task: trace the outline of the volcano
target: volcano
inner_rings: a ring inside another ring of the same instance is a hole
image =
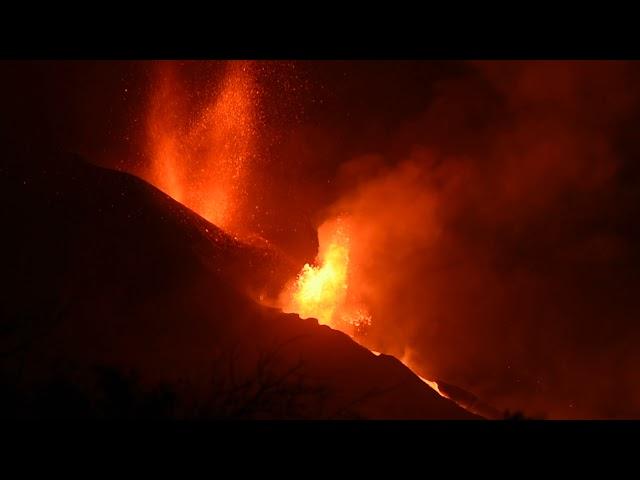
[[[480,418],[438,394],[396,358],[374,354],[343,333],[323,324],[259,304],[255,299],[276,292],[301,268],[268,242],[248,241],[230,235],[151,185],[130,174],[98,167],[70,154],[31,154],[6,160],[2,172],[4,246],[1,250],[4,269],[0,355],[2,415],[11,418],[83,418],[106,417],[320,419],[342,418],[385,419],[467,419]]]

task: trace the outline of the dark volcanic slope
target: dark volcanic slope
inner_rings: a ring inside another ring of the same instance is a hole
[[[1,411],[7,416],[146,416],[272,418],[477,418],[435,393],[393,357],[373,355],[340,332],[262,306],[250,299],[262,292],[273,292],[297,270],[283,256],[264,247],[251,247],[237,241],[148,184],[130,175],[97,168],[73,158],[58,158],[53,161],[6,162],[2,170],[3,277],[0,327]]]

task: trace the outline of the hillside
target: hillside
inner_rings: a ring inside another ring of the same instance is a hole
[[[0,367],[4,417],[79,417],[278,418],[461,419],[478,418],[437,394],[394,357],[374,355],[342,333],[259,304],[252,299],[275,292],[300,268],[267,243],[249,245],[228,235],[146,182],[127,174],[95,167],[76,158],[51,154],[50,158],[9,159],[1,171],[3,243],[0,253],[4,267],[0,328]]]

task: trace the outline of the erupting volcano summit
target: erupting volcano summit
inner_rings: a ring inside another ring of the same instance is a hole
[[[480,418],[637,418],[640,401],[638,301],[640,174],[637,168],[640,64],[636,62],[304,61],[233,61],[1,62],[3,103],[1,187],[4,197],[2,263],[6,266],[0,326],[1,415],[23,418],[62,417],[467,419]]]

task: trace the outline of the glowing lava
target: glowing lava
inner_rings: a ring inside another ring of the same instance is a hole
[[[319,256],[319,266],[304,265],[303,269],[296,280],[296,288],[292,296],[292,307],[303,317],[316,317],[322,324],[330,324],[334,316],[337,307],[343,303],[346,296],[347,286],[347,274],[349,258],[349,251],[348,238],[339,226],[334,233],[330,243]]]
[[[371,322],[371,317],[365,308],[355,300],[349,288],[350,274],[350,237],[346,220],[340,217],[322,225],[319,230],[320,250],[314,266],[306,263],[291,286],[285,289],[282,302],[284,311],[297,313],[303,318],[316,318],[319,322],[344,331],[352,335],[367,327]]]
[[[162,62],[157,65],[156,79],[147,116],[147,128],[151,165],[145,175],[151,183],[218,226],[232,233],[237,233],[245,227],[240,214],[246,200],[246,188],[251,162],[255,155],[257,92],[251,62],[227,62],[223,80],[211,88],[205,89],[206,94],[195,96],[185,87],[185,82],[173,62]]]

